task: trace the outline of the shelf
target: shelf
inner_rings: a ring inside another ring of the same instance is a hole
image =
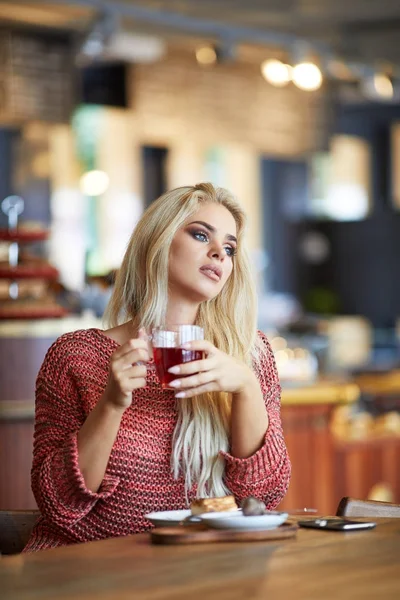
[[[43,279],[52,280],[58,279],[59,274],[57,269],[47,264],[39,265],[20,264],[15,267],[11,267],[7,265],[0,265],[0,278],[13,280],[20,279]]]
[[[54,305],[32,304],[30,307],[28,304],[25,306],[11,304],[5,305],[0,305],[0,319],[12,320],[16,319],[20,320],[21,319],[49,319],[65,317],[69,312],[61,306],[54,304]]]
[[[45,260],[20,252],[20,246],[34,242],[43,242],[49,238],[49,230],[38,224],[22,224],[18,227],[18,219],[24,210],[24,199],[16,195],[5,198],[1,203],[1,209],[8,217],[8,227],[0,228],[0,242],[9,243],[8,254],[8,260],[0,261],[0,279],[8,283],[8,298],[0,299],[0,320],[17,320],[52,319],[62,318],[67,315],[68,311],[57,303],[51,296],[38,298],[36,294],[32,294],[33,287],[32,280],[42,280],[42,282],[57,281],[59,277],[59,271]],[[31,288],[30,298],[21,297],[21,290],[24,286],[27,289]]]
[[[19,230],[12,230],[0,229],[0,241],[13,242],[25,243],[32,242],[36,242],[43,241],[48,239],[49,233],[47,230],[25,230],[21,229]]]

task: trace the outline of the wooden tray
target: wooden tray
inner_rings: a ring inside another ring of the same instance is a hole
[[[219,530],[207,528],[203,525],[180,526],[168,528],[156,528],[150,532],[152,544],[169,545],[222,542],[240,542],[259,541],[280,540],[295,537],[297,533],[298,527],[296,523],[287,522],[274,529],[258,531],[249,531]]]

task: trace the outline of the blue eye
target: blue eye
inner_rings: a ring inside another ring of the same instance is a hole
[[[196,231],[192,233],[193,237],[198,240],[204,242],[208,242],[208,238],[207,234],[201,231]]]
[[[203,231],[199,230],[195,230],[189,232],[192,237],[197,240],[203,243],[208,243],[209,241],[209,237],[207,233]],[[231,257],[235,256],[237,252],[236,248],[230,245],[224,247],[227,256]]]
[[[226,246],[228,247],[225,247],[226,254],[230,257],[231,257],[235,256],[237,251],[236,248],[235,248],[231,246]]]

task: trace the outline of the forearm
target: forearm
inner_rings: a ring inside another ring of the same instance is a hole
[[[269,423],[268,416],[260,387],[256,377],[253,375],[249,378],[249,382],[240,393],[233,394],[232,399],[231,428],[231,453],[234,457],[241,458],[247,458],[252,455],[262,446]]]
[[[86,485],[89,490],[97,492],[103,480],[113,445],[117,436],[124,410],[123,408],[113,405],[107,401],[104,394],[100,399],[95,407],[90,413],[78,433],[77,439],[78,447],[78,463]]]

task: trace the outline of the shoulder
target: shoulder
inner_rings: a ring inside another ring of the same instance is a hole
[[[41,368],[41,372],[54,368],[63,368],[69,370],[69,368],[80,362],[91,363],[102,357],[109,357],[113,351],[117,348],[117,344],[112,340],[103,334],[101,330],[93,329],[79,330],[62,335],[51,345],[47,352]]]
[[[78,350],[86,349],[90,351],[91,348],[100,350],[101,349],[105,350],[111,347],[115,346],[115,342],[103,334],[101,330],[95,329],[83,329],[67,333],[60,336],[50,347],[48,352],[55,354],[63,354],[74,353]]]

